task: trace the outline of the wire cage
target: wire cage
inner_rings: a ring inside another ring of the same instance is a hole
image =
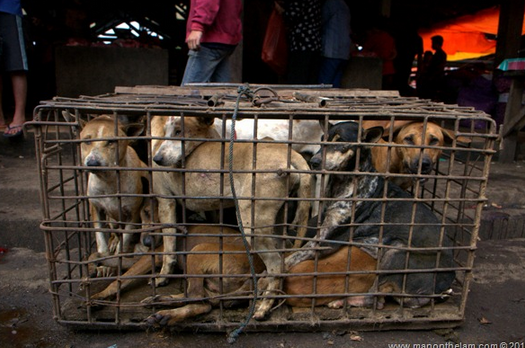
[[[488,115],[470,108],[404,97],[388,91],[344,90],[317,87],[273,86],[196,85],[189,87],[119,87],[114,94],[92,97],[68,98],[57,97],[36,107],[33,123],[41,185],[42,219],[55,320],[64,325],[85,328],[129,328],[159,326],[153,314],[171,308],[169,324],[179,330],[230,331],[245,324],[245,331],[308,331],[332,328],[371,330],[455,327],[463,322],[490,165],[497,129]],[[380,172],[363,165],[374,148],[384,150],[383,164],[399,161],[396,154],[410,150],[415,169]],[[355,125],[352,139],[339,134],[337,143],[330,143],[329,127],[344,121]],[[412,134],[399,140],[398,123],[419,124],[419,141]],[[273,303],[265,321],[252,319],[258,303],[266,299]],[[367,122],[382,124],[382,138],[368,139]],[[291,269],[288,265],[289,256],[308,249],[308,256]],[[429,132],[434,124],[449,131],[444,142]],[[95,215],[97,203],[105,200],[117,210]],[[93,164],[85,153],[94,146],[105,161]],[[335,153],[349,163],[344,169],[328,166]],[[89,125],[106,114],[110,127]],[[167,158],[178,150],[181,160],[159,158],[162,147]],[[379,194],[361,195],[373,190],[369,179],[375,177]],[[268,279],[277,279],[278,288],[266,292]],[[430,165],[423,154],[439,153]],[[169,260],[174,261],[168,274],[161,267]],[[388,182],[409,182],[402,190]],[[325,230],[331,230],[327,241],[320,241]],[[129,177],[140,177],[139,183],[130,184]],[[434,242],[419,244],[423,235]],[[184,307],[190,315],[178,317]],[[444,289],[437,284],[446,278]],[[167,286],[155,286],[167,279]],[[200,120],[197,127],[189,120]],[[106,239],[107,250],[100,246]]]

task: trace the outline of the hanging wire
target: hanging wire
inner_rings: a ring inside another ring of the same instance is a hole
[[[253,256],[244,230],[236,193],[234,184],[233,173],[233,148],[235,136],[235,124],[239,107],[240,99],[243,95],[247,96],[249,99],[253,99],[253,95],[248,86],[239,86],[237,92],[238,92],[234,112],[232,116],[230,137],[229,150],[229,176],[232,195],[235,205],[236,214],[238,222],[238,226],[241,233],[243,242],[248,258],[253,284],[253,299],[249,308],[249,312],[243,322],[239,326],[229,334],[227,341],[231,344],[235,343],[239,335],[249,323],[255,311],[258,290],[257,285],[257,279],[253,260]]]

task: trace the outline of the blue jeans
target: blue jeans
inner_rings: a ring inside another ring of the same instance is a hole
[[[222,47],[216,47],[218,45],[211,47],[202,45],[198,51],[190,50],[188,54],[188,59],[181,85],[189,83],[225,82],[231,82],[230,57],[237,46],[229,45],[220,45]]]

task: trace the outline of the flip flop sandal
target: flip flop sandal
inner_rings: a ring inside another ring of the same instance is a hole
[[[19,136],[23,135],[23,125],[12,126],[12,127],[8,125],[7,128],[7,132],[4,132],[3,136],[9,138],[19,137]],[[17,130],[16,132],[12,133],[6,133],[12,130]]]

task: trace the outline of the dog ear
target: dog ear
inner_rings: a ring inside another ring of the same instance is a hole
[[[412,120],[397,120],[399,121],[394,121],[394,123],[392,127],[392,133],[393,139],[399,131],[406,125],[415,122]],[[388,138],[390,134],[391,128],[391,124],[389,121],[388,123],[384,125],[383,129],[384,129],[382,137],[384,138]]]
[[[123,125],[125,133],[129,136],[137,136],[141,135],[144,131],[146,127],[145,120],[146,120],[146,116],[142,116],[135,122],[131,122]]]
[[[199,122],[200,123],[207,126],[212,126],[214,122],[215,118],[214,117],[210,117],[200,116],[196,118]]]
[[[375,143],[379,141],[382,138],[384,129],[380,126],[376,126],[378,127],[374,127],[364,130],[362,135],[362,139],[364,142],[371,143]]]
[[[441,130],[446,139],[450,140],[448,141],[452,141],[455,139],[459,142],[466,144],[469,144],[471,141],[471,139],[466,137],[460,136],[458,136],[456,137],[453,131],[448,129],[442,128],[441,129]]]
[[[75,123],[76,121],[77,125],[72,127],[72,130],[75,135],[79,135],[79,131],[83,129],[87,122],[74,114],[69,112],[68,110],[62,110],[62,115],[66,122]]]
[[[326,124],[326,132],[327,134],[333,125],[332,123],[328,122],[325,124],[325,121],[321,119],[319,119],[319,124],[324,134],[325,132],[325,126]]]

